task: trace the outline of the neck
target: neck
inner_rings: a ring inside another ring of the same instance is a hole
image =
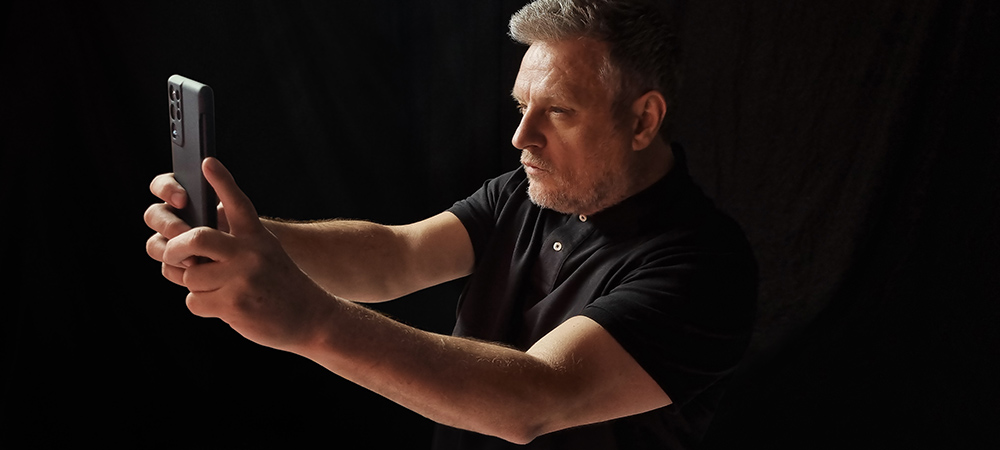
[[[675,167],[675,159],[671,147],[662,137],[657,136],[649,146],[634,153],[632,168],[632,185],[628,192],[628,198],[646,189],[661,179]]]
[[[602,204],[597,204],[588,210],[575,211],[574,214],[594,214],[629,198],[650,187],[672,170],[675,165],[675,161],[671,147],[662,138],[657,137],[651,144],[642,150],[634,151],[629,156],[630,160],[627,167],[627,173],[623,174],[626,184],[612,196],[602,198]]]

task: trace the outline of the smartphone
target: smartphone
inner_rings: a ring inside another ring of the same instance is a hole
[[[205,178],[201,168],[202,160],[215,154],[214,117],[214,98],[212,89],[206,85],[179,75],[173,75],[168,78],[168,97],[173,170],[175,179],[186,189],[189,198],[185,207],[178,212],[179,217],[192,227],[206,226],[216,228],[218,199],[214,191]]]

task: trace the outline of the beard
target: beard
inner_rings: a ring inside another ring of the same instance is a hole
[[[537,175],[528,175],[528,197],[535,205],[565,214],[593,214],[616,204],[626,198],[630,184],[629,173],[623,161],[611,161],[590,165],[588,169],[581,173],[566,173],[554,171],[550,166],[524,149],[521,161],[540,168],[544,171]]]

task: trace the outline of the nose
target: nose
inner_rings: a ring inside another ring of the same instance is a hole
[[[514,133],[511,142],[516,149],[540,148],[545,146],[545,139],[544,135],[539,128],[539,120],[530,108],[524,112],[518,127]]]

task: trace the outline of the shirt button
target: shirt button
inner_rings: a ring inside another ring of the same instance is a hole
[[[586,222],[588,218],[587,217],[587,216],[582,214],[580,215],[579,216],[579,220],[582,222]]]
[[[557,241],[553,245],[553,250],[557,252],[561,251],[563,247],[563,245],[562,243]]]

